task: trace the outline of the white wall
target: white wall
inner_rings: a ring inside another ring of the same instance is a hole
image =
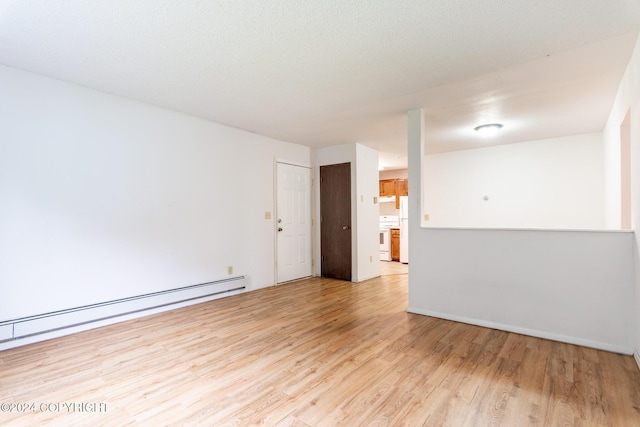
[[[423,197],[425,212],[430,217],[424,226],[443,227],[523,228],[584,229],[600,229],[604,227],[602,134],[595,133],[438,154],[425,156]]]
[[[379,264],[379,206],[373,203],[373,197],[377,197],[379,192],[378,179],[378,155],[376,151],[356,143],[318,148],[314,150],[313,155],[315,182],[319,182],[319,166],[351,162],[351,206],[352,228],[352,281],[357,283],[380,275]],[[314,274],[321,275],[320,224],[316,220],[315,227]],[[319,189],[315,193],[315,200],[316,218],[320,218],[320,210]]]
[[[274,157],[301,164],[310,164],[310,148],[266,138],[211,122],[13,69],[0,65],[0,267],[0,321],[65,308],[227,278],[227,266],[233,266],[235,275],[246,275],[250,290],[274,284],[274,220],[265,220],[265,211],[274,211]]]
[[[604,177],[603,181],[604,185],[604,201],[605,199],[604,226],[607,229],[621,229],[621,171],[620,156],[621,152],[620,147],[620,124],[617,126],[611,126],[612,120],[610,117],[609,122],[603,133],[603,151]],[[628,91],[624,91],[625,96]]]
[[[633,234],[629,232],[597,231],[472,230],[451,229],[421,229],[418,246],[411,251],[420,253],[417,263],[413,257],[410,264],[409,312],[423,314],[628,354],[632,354],[633,344],[632,328],[633,320],[633,259],[631,254]]]
[[[636,360],[640,366],[640,237],[638,233],[640,226],[640,38],[639,38],[619,88],[617,96],[604,132],[605,167],[607,210],[607,225],[612,228],[620,227],[620,126],[626,114],[630,109],[631,115],[630,131],[631,149],[631,225],[635,233],[633,252],[635,269],[634,292],[634,303],[635,319],[633,327],[635,352]]]
[[[379,255],[380,251],[379,236],[379,204],[374,203],[374,197],[378,197],[379,191],[378,168],[378,151],[356,143],[356,155],[357,161],[356,165],[357,223],[357,230],[358,264],[357,268],[358,274],[358,281],[363,281],[380,275]]]

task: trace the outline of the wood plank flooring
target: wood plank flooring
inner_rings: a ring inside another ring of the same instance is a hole
[[[315,278],[239,295],[19,348],[0,352],[0,426],[55,425],[67,426],[186,425],[227,426],[271,425],[284,426],[442,426],[640,426],[640,373],[632,357],[407,313],[407,275],[397,273],[358,284]]]
[[[380,261],[380,272],[382,276],[401,274],[408,274],[408,264],[404,264],[399,262],[391,261]]]

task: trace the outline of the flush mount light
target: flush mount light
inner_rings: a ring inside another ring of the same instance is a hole
[[[486,137],[490,137],[496,134],[503,126],[502,124],[495,123],[493,124],[487,124],[478,126],[474,128],[481,136]]]

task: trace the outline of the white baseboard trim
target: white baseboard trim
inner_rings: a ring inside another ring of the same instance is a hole
[[[461,316],[446,314],[412,307],[408,307],[406,312],[439,318],[473,325],[510,332],[561,342],[583,346],[607,351],[627,355],[637,355],[632,348],[613,344],[605,343],[569,336],[510,325],[498,323]],[[639,356],[636,356],[636,362],[639,362]]]
[[[0,351],[5,350],[105,326],[150,315],[246,292],[244,275],[236,278],[148,294],[81,307],[1,322],[0,327]]]
[[[365,281],[370,280],[375,278],[380,277],[380,274],[375,274],[373,275],[369,275],[359,278],[359,280],[357,281],[353,281],[353,283],[361,283]]]
[[[638,349],[636,349],[633,354],[634,358],[639,369],[640,369],[640,354]]]

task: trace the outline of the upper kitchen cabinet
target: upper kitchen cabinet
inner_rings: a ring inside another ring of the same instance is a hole
[[[408,196],[408,179],[385,179],[379,181],[380,193],[380,197],[394,196],[395,198],[396,209],[399,209],[400,205],[399,196]]]
[[[395,179],[394,187],[396,196],[395,204],[396,209],[400,209],[400,197],[403,196],[407,196],[408,194],[408,180],[406,179]]]
[[[388,179],[384,180],[380,180],[379,183],[379,193],[381,197],[391,196],[395,196],[396,194],[396,190],[395,179]]]
[[[407,196],[408,194],[408,180],[406,179],[395,179],[394,188],[396,196],[397,197],[403,196]]]

